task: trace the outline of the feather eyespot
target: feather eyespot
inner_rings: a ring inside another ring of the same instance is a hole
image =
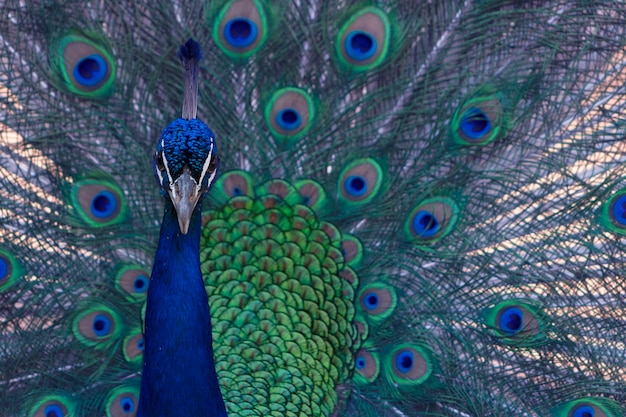
[[[378,46],[375,38],[367,32],[359,31],[353,31],[348,34],[346,38],[344,47],[347,55],[351,58],[358,61],[366,60],[372,57],[376,51]]]
[[[520,308],[516,307],[508,307],[503,310],[500,314],[499,323],[499,328],[502,332],[506,334],[513,335],[520,332],[523,327],[524,317],[524,313]]]
[[[359,266],[363,258],[363,246],[359,239],[353,236],[348,235],[344,235],[341,244],[341,251],[344,257],[345,262],[350,266],[355,268]]]
[[[112,215],[117,209],[117,201],[115,196],[110,191],[106,190],[102,190],[95,195],[92,199],[91,204],[91,213],[96,217],[100,219],[104,219]]]
[[[525,346],[542,344],[547,341],[545,334],[546,317],[538,306],[519,300],[510,300],[499,303],[492,307],[486,310],[486,322],[487,326],[493,329],[493,334],[503,343],[511,345],[521,345]]]
[[[373,159],[368,158],[355,161],[344,168],[339,178],[339,196],[342,201],[353,204],[364,204],[369,202],[377,196],[382,188],[383,176],[383,172],[381,166]]]
[[[97,54],[93,54],[84,57],[79,60],[74,67],[73,74],[74,78],[82,85],[87,87],[91,87],[101,82],[106,75],[108,66],[104,60],[103,57]]]
[[[394,288],[390,286],[378,283],[374,283],[365,287],[361,292],[358,299],[361,307],[367,318],[375,322],[382,321],[392,314],[397,304],[397,296]]]
[[[124,339],[124,356],[127,361],[133,363],[140,363],[143,357],[143,353],[145,345],[144,338],[143,334],[139,330],[135,330],[132,334]]]
[[[505,335],[510,336],[522,335],[523,334],[536,334],[539,330],[539,324],[536,320],[534,314],[522,305],[504,305],[497,312],[497,321],[496,328]]]
[[[267,38],[268,31],[265,12],[261,4],[258,0],[233,0],[226,5],[218,15],[213,31],[213,37],[217,44],[224,53],[230,57],[242,59],[251,55],[261,48]]]
[[[484,87],[458,107],[452,119],[451,126],[451,133],[453,143],[464,146],[482,146],[490,143],[498,138],[503,136],[507,126],[507,120],[504,108],[503,103],[498,93],[494,92],[492,87]]]
[[[345,66],[355,71],[366,71],[379,65],[385,60],[389,48],[391,33],[391,27],[387,15],[379,9],[374,7],[367,7],[352,15],[344,24],[338,33],[336,44],[336,51],[341,63]]]
[[[275,92],[270,99],[265,109],[265,118],[272,134],[277,138],[286,141],[291,142],[300,138],[308,131],[314,118],[315,113],[313,101],[309,95],[302,89],[289,87],[281,89]]]
[[[64,417],[65,413],[60,405],[55,404],[51,404],[47,406],[46,406],[44,410],[44,415],[47,417]]]
[[[621,406],[611,399],[599,397],[589,397],[585,398],[581,398],[564,404],[555,409],[553,413],[554,417],[615,417],[623,415],[623,411]]]
[[[399,385],[410,385],[421,384],[428,380],[433,371],[433,364],[429,350],[422,346],[414,344],[402,344],[395,347],[388,356],[389,368],[386,376]]]
[[[596,417],[596,415],[595,411],[592,406],[586,405],[585,405],[577,407],[574,411],[573,409],[573,417]]]
[[[396,369],[401,373],[406,373],[410,371],[413,367],[415,356],[413,352],[409,350],[403,350],[405,351],[398,352],[396,356],[395,365]]]
[[[282,199],[292,204],[301,204],[301,198],[292,185],[288,182],[284,180],[278,179],[272,179],[262,184],[254,190],[257,196],[269,195],[273,195],[278,196]]]
[[[112,325],[112,319],[109,315],[105,314],[98,314],[93,317],[91,327],[92,325],[92,331],[96,337],[103,337],[109,335]]]
[[[460,131],[469,139],[478,140],[491,131],[491,120],[485,112],[479,108],[471,107],[462,114],[460,124]]]
[[[147,289],[149,278],[145,275],[139,275],[134,282],[133,285],[134,290],[138,293],[144,293]]]
[[[4,291],[16,283],[17,279],[22,275],[22,270],[20,265],[16,259],[9,253],[3,250],[0,250],[0,292]]]
[[[311,208],[319,214],[320,211],[327,207],[328,201],[324,188],[318,182],[311,180],[300,180],[294,183],[294,186],[298,194],[303,198],[301,203]]]
[[[115,77],[116,68],[113,58],[108,49],[103,46],[105,42],[97,37],[93,39],[80,35],[69,35],[62,38],[59,42],[59,53],[50,56],[59,57],[53,63],[60,74],[65,86],[71,92],[77,95],[94,98],[104,97],[111,93]]]
[[[111,182],[98,180],[87,180],[77,181],[72,188],[71,195],[71,200],[78,214],[85,224],[91,227],[103,227],[119,223],[123,221],[126,213],[126,203],[121,189]]]
[[[217,178],[212,188],[211,192],[207,194],[207,198],[209,199],[217,205],[222,205],[232,198],[244,196],[253,197],[255,194],[253,188],[252,178],[247,172],[239,170],[234,170],[222,174]]]
[[[513,336],[527,334],[536,334],[539,330],[539,323],[538,323],[534,313],[522,304],[514,304],[504,303],[496,307],[496,328],[503,334],[507,336]]]
[[[29,417],[60,417],[73,416],[75,412],[76,406],[74,402],[62,395],[45,395],[35,402],[30,408]]]
[[[598,216],[598,222],[606,229],[611,232],[622,235],[626,235],[626,189],[620,189],[601,206]]]
[[[255,22],[246,18],[236,18],[227,22],[224,28],[223,35],[227,42],[234,48],[244,48],[249,46],[254,42],[255,42],[258,36],[258,28]]]
[[[125,414],[133,412],[135,407],[135,400],[132,398],[127,396],[123,396],[125,397],[120,398],[120,407]]]
[[[355,372],[354,379],[356,383],[364,384],[374,382],[378,376],[380,371],[380,366],[378,354],[376,352],[366,349],[361,349],[356,353],[355,360]]]
[[[102,347],[107,345],[109,341],[118,337],[121,331],[121,323],[118,315],[112,310],[106,307],[98,305],[94,305],[83,310],[74,321],[73,327],[73,331],[78,340],[89,346]]]
[[[292,131],[297,129],[301,126],[302,122],[302,118],[300,114],[296,109],[288,107],[284,109],[279,110],[275,117],[277,125],[281,128],[286,131]]]
[[[346,178],[345,182],[345,186],[346,192],[350,195],[354,197],[359,197],[363,195],[367,190],[367,182],[364,177],[358,175],[354,175]]]
[[[626,227],[626,195],[620,195],[617,197],[612,199],[611,204],[611,208],[612,218],[616,224],[622,227]]]
[[[423,243],[430,244],[438,241],[450,233],[456,224],[459,211],[454,201],[448,198],[438,197],[424,200],[412,209],[406,223],[405,229],[407,236],[411,240],[417,243]]]
[[[106,402],[106,407],[107,417],[133,417],[136,415],[139,401],[139,389],[138,384],[134,385],[128,384],[117,388],[111,391]]]
[[[64,406],[60,404],[49,404],[47,405],[46,405],[43,411],[43,415],[46,417],[65,417],[66,415],[66,411]]]
[[[147,290],[149,285],[150,277],[149,273],[139,266],[131,265],[122,265],[118,270],[115,278],[116,288],[120,291],[131,296],[134,299],[138,299],[142,300],[146,298]]]

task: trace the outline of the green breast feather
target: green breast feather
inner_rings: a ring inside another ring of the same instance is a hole
[[[216,365],[222,391],[230,416],[256,415],[261,416],[329,416],[339,399],[334,387],[346,381],[353,371],[354,354],[361,341],[355,323],[355,291],[358,281],[342,252],[342,236],[333,225],[319,220],[311,209],[302,204],[293,204],[275,194],[256,195],[251,189],[248,194],[232,198],[223,206],[205,213],[201,247],[202,269],[211,307]],[[297,195],[289,185],[288,194]]]

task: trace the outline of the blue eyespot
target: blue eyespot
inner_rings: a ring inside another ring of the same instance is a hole
[[[130,397],[122,397],[120,400],[120,404],[121,408],[125,413],[129,413],[133,412],[135,408],[135,404],[133,399]]]
[[[9,274],[8,275],[9,267],[7,261],[4,257],[0,255],[0,282],[8,278]]]
[[[266,122],[274,138],[284,144],[290,143],[294,143],[303,136],[306,131],[310,128],[315,117],[315,107],[312,99],[306,91],[293,87],[286,87],[276,91],[266,104],[264,114]]]
[[[587,405],[583,405],[575,410],[572,416],[573,417],[593,417],[595,416],[595,412],[593,408],[591,406]]]
[[[375,53],[377,49],[377,44],[376,39],[366,32],[358,31],[352,31],[345,39],[345,50],[347,55],[351,58],[358,61],[363,61],[372,57]]]
[[[149,278],[147,276],[143,275],[138,275],[133,283],[133,287],[136,293],[142,293],[146,291],[148,287],[149,282]]]
[[[364,369],[367,363],[366,358],[365,360],[364,356],[361,355],[356,358],[355,365],[357,369]]]
[[[414,361],[414,355],[412,351],[408,350],[403,351],[399,352],[396,358],[396,367],[398,371],[402,373],[406,373],[410,371],[413,367]]]
[[[224,39],[232,46],[238,48],[244,48],[254,43],[258,35],[258,29],[256,24],[251,20],[243,18],[237,18],[229,21],[224,28]]]
[[[10,253],[0,249],[0,293],[7,289],[16,283],[18,279],[23,275],[22,270],[18,262]]]
[[[60,406],[53,404],[45,407],[44,412],[44,416],[47,417],[63,417],[63,411]]]
[[[413,222],[413,232],[416,236],[424,238],[428,238],[433,236],[439,232],[440,228],[440,223],[436,216],[435,216],[430,212],[425,210],[421,210],[414,215]]]
[[[355,368],[354,381],[360,385],[373,383],[377,378],[380,371],[380,364],[378,354],[374,351],[370,351],[366,349],[360,349],[355,356]]]
[[[86,303],[79,314],[75,319],[72,326],[72,331],[75,337],[81,342],[89,346],[93,346],[97,349],[108,347],[111,343],[119,338],[121,331],[115,323],[119,323],[119,315],[114,311],[103,305],[95,303]]]
[[[623,195],[614,200],[613,204],[612,202],[613,219],[622,225],[626,225],[626,195]]]
[[[346,191],[350,196],[357,197],[361,196],[366,193],[367,189],[367,183],[364,177],[360,176],[349,176],[345,181],[345,187]]]
[[[106,180],[86,178],[75,182],[71,189],[70,200],[72,206],[76,209],[76,213],[85,224],[86,226],[94,228],[105,227],[122,222],[127,217],[125,216],[127,207],[122,190],[115,184]]]
[[[92,326],[95,335],[99,337],[107,336],[111,329],[111,322],[109,318],[104,315],[100,314],[94,317]]]
[[[74,67],[73,72],[74,79],[83,86],[88,87],[94,86],[103,81],[106,76],[108,70],[106,61],[98,54],[93,54],[84,57],[78,61]]]
[[[279,111],[276,115],[276,122],[282,129],[287,130],[294,130],[300,127],[302,123],[302,118],[299,113],[295,109],[291,108],[286,108]]]
[[[491,122],[488,116],[481,110],[475,107],[470,107],[462,116],[460,126],[462,133],[470,139],[480,139],[491,131]]]
[[[508,334],[513,335],[517,333],[522,329],[523,323],[523,314],[522,310],[517,307],[510,307],[502,312],[499,320],[499,324],[500,330]]]
[[[106,218],[112,215],[117,209],[117,201],[113,193],[104,189],[94,196],[91,203],[91,211],[94,216],[100,218]]]
[[[362,291],[358,297],[360,306],[363,312],[366,313],[368,321],[376,323],[384,320],[391,315],[395,308],[397,303],[397,298],[393,287],[383,284],[378,284],[374,283],[366,286]]]
[[[137,348],[141,351],[143,351],[145,347],[145,343],[143,338],[142,338],[137,341]]]
[[[370,310],[374,310],[378,307],[379,303],[379,298],[377,294],[373,292],[372,293],[366,294],[364,295],[363,299],[363,303],[366,308]]]

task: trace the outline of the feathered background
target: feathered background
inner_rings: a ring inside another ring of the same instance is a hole
[[[620,416],[626,403],[624,241],[626,230],[626,143],[624,139],[626,8],[620,1],[261,1],[20,1],[0,3],[0,407],[4,416],[133,416],[141,374],[142,317],[163,203],[152,174],[152,154],[161,130],[180,113],[182,86],[175,48],[192,35],[203,45],[199,115],[217,135],[222,175],[208,197],[201,256],[212,313],[215,356],[221,388],[230,416]]]

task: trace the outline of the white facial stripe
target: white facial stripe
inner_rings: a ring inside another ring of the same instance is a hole
[[[160,170],[160,168],[159,170],[157,166],[156,171],[157,175],[159,179],[159,185],[162,185],[163,181],[163,176]]]
[[[214,142],[212,140],[208,156],[207,157],[203,166],[201,174],[200,179],[196,187],[196,191],[199,192],[203,182],[203,179],[207,172],[209,167],[212,160],[212,154],[214,146]],[[216,169],[211,175],[208,180],[207,186],[208,185],[209,187],[212,183],[215,177],[216,173]]]
[[[159,178],[159,185],[161,186],[163,182],[163,176],[160,169],[159,169],[157,165],[156,170],[157,174]],[[163,145],[163,140],[162,138],[161,145],[162,147]],[[158,155],[155,155],[155,159],[157,156]]]
[[[216,170],[212,172],[210,177],[209,178],[207,183],[209,187],[212,184],[216,176],[217,172],[217,170]]]
[[[173,197],[176,198],[176,189],[174,186],[174,182],[172,181],[172,177],[170,172],[165,154],[165,152],[162,152],[162,156],[164,165],[167,175],[169,184],[169,188],[171,192]],[[162,148],[164,148],[164,139],[162,139],[161,144]]]

